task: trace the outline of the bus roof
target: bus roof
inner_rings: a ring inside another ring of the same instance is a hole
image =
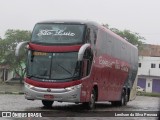
[[[97,23],[93,21],[83,20],[49,20],[45,21],[37,22],[39,23],[65,23],[70,24],[68,23],[76,24],[80,24],[93,25],[99,27],[100,27],[100,24]]]
[[[137,48],[136,46],[130,43],[120,36],[113,32],[107,28],[103,26],[96,22],[87,20],[45,20],[47,21],[42,21],[37,23],[59,23],[74,24],[82,24],[89,25],[93,25],[98,28],[101,29],[105,30],[105,31],[114,36],[120,40],[128,44],[129,44],[134,47]]]

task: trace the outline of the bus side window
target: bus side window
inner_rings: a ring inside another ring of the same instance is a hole
[[[105,45],[104,48],[105,48],[104,51],[105,49],[104,53],[106,53],[111,56],[112,55],[113,45],[112,41],[113,42],[112,40],[112,36],[109,34],[104,34],[104,40],[102,41],[104,41],[103,45]],[[103,31],[103,33],[104,33],[104,32]],[[105,40],[106,40],[106,41],[105,42]]]
[[[97,36],[97,31],[98,31],[95,27],[91,27],[90,32],[90,36],[91,44],[94,45],[96,44]]]
[[[97,34],[96,30],[93,30],[93,36],[94,46],[96,43],[97,38]]]
[[[85,39],[86,43],[91,43],[90,33],[90,29],[88,28],[86,32],[86,34]]]

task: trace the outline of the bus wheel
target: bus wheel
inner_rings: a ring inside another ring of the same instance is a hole
[[[121,100],[117,102],[118,107],[119,106],[123,106],[127,104],[127,96],[124,90],[123,91],[121,96]]]
[[[111,102],[112,106],[117,106],[118,101],[113,101]]]
[[[52,107],[52,105],[54,101],[44,100],[42,100],[42,104],[46,107]]]
[[[127,104],[127,100],[128,96],[126,94],[124,90],[123,91],[121,96],[121,100],[119,101],[111,101],[111,104],[114,106],[125,106]]]
[[[95,90],[92,90],[91,97],[90,95],[91,98],[89,102],[87,102],[83,103],[84,106],[88,108],[86,109],[94,109],[95,107],[96,94]]]

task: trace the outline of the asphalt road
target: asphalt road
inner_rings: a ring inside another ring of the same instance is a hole
[[[87,110],[80,104],[68,103],[64,103],[54,102],[52,108],[46,108],[42,105],[41,101],[29,101],[25,99],[23,95],[14,95],[0,94],[0,111],[20,111],[21,113],[30,112],[34,111],[43,115],[51,116],[53,117],[52,118],[44,118],[42,119],[48,120],[52,119],[61,120],[70,120],[68,119],[76,120],[89,120],[87,119],[102,120],[110,119],[113,120],[115,119],[120,120],[132,120],[136,119],[143,120],[155,120],[158,118],[154,117],[140,117],[140,115],[135,117],[106,117],[110,115],[109,113],[111,112],[111,116],[115,115],[116,116],[115,114],[124,113],[124,114],[133,112],[133,114],[137,113],[144,114],[145,111],[157,111],[159,110],[159,106],[160,98],[156,97],[151,97],[137,96],[135,100],[131,101],[126,105],[128,106],[118,107],[114,107],[108,102],[98,102],[96,105],[96,109],[94,110]],[[39,120],[39,118],[23,118],[26,120],[31,120],[36,119],[34,120]],[[15,119],[13,118],[4,118],[7,119]],[[20,119],[22,118],[17,118]]]

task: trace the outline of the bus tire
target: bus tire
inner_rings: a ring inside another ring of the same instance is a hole
[[[89,102],[86,102],[82,104],[88,109],[90,109],[90,110],[95,108],[96,94],[96,92],[93,88],[90,98],[91,98]]]
[[[111,105],[113,106],[117,106],[117,102],[119,101],[111,101]]]
[[[54,101],[44,100],[42,100],[42,104],[46,107],[48,108],[52,107],[52,105]]]
[[[120,106],[125,106],[127,103],[127,96],[124,90],[122,91],[121,100],[117,102],[117,105]]]
[[[111,101],[112,106],[123,106],[127,105],[127,100],[128,96],[126,94],[124,90],[122,91],[121,100],[119,101]]]

